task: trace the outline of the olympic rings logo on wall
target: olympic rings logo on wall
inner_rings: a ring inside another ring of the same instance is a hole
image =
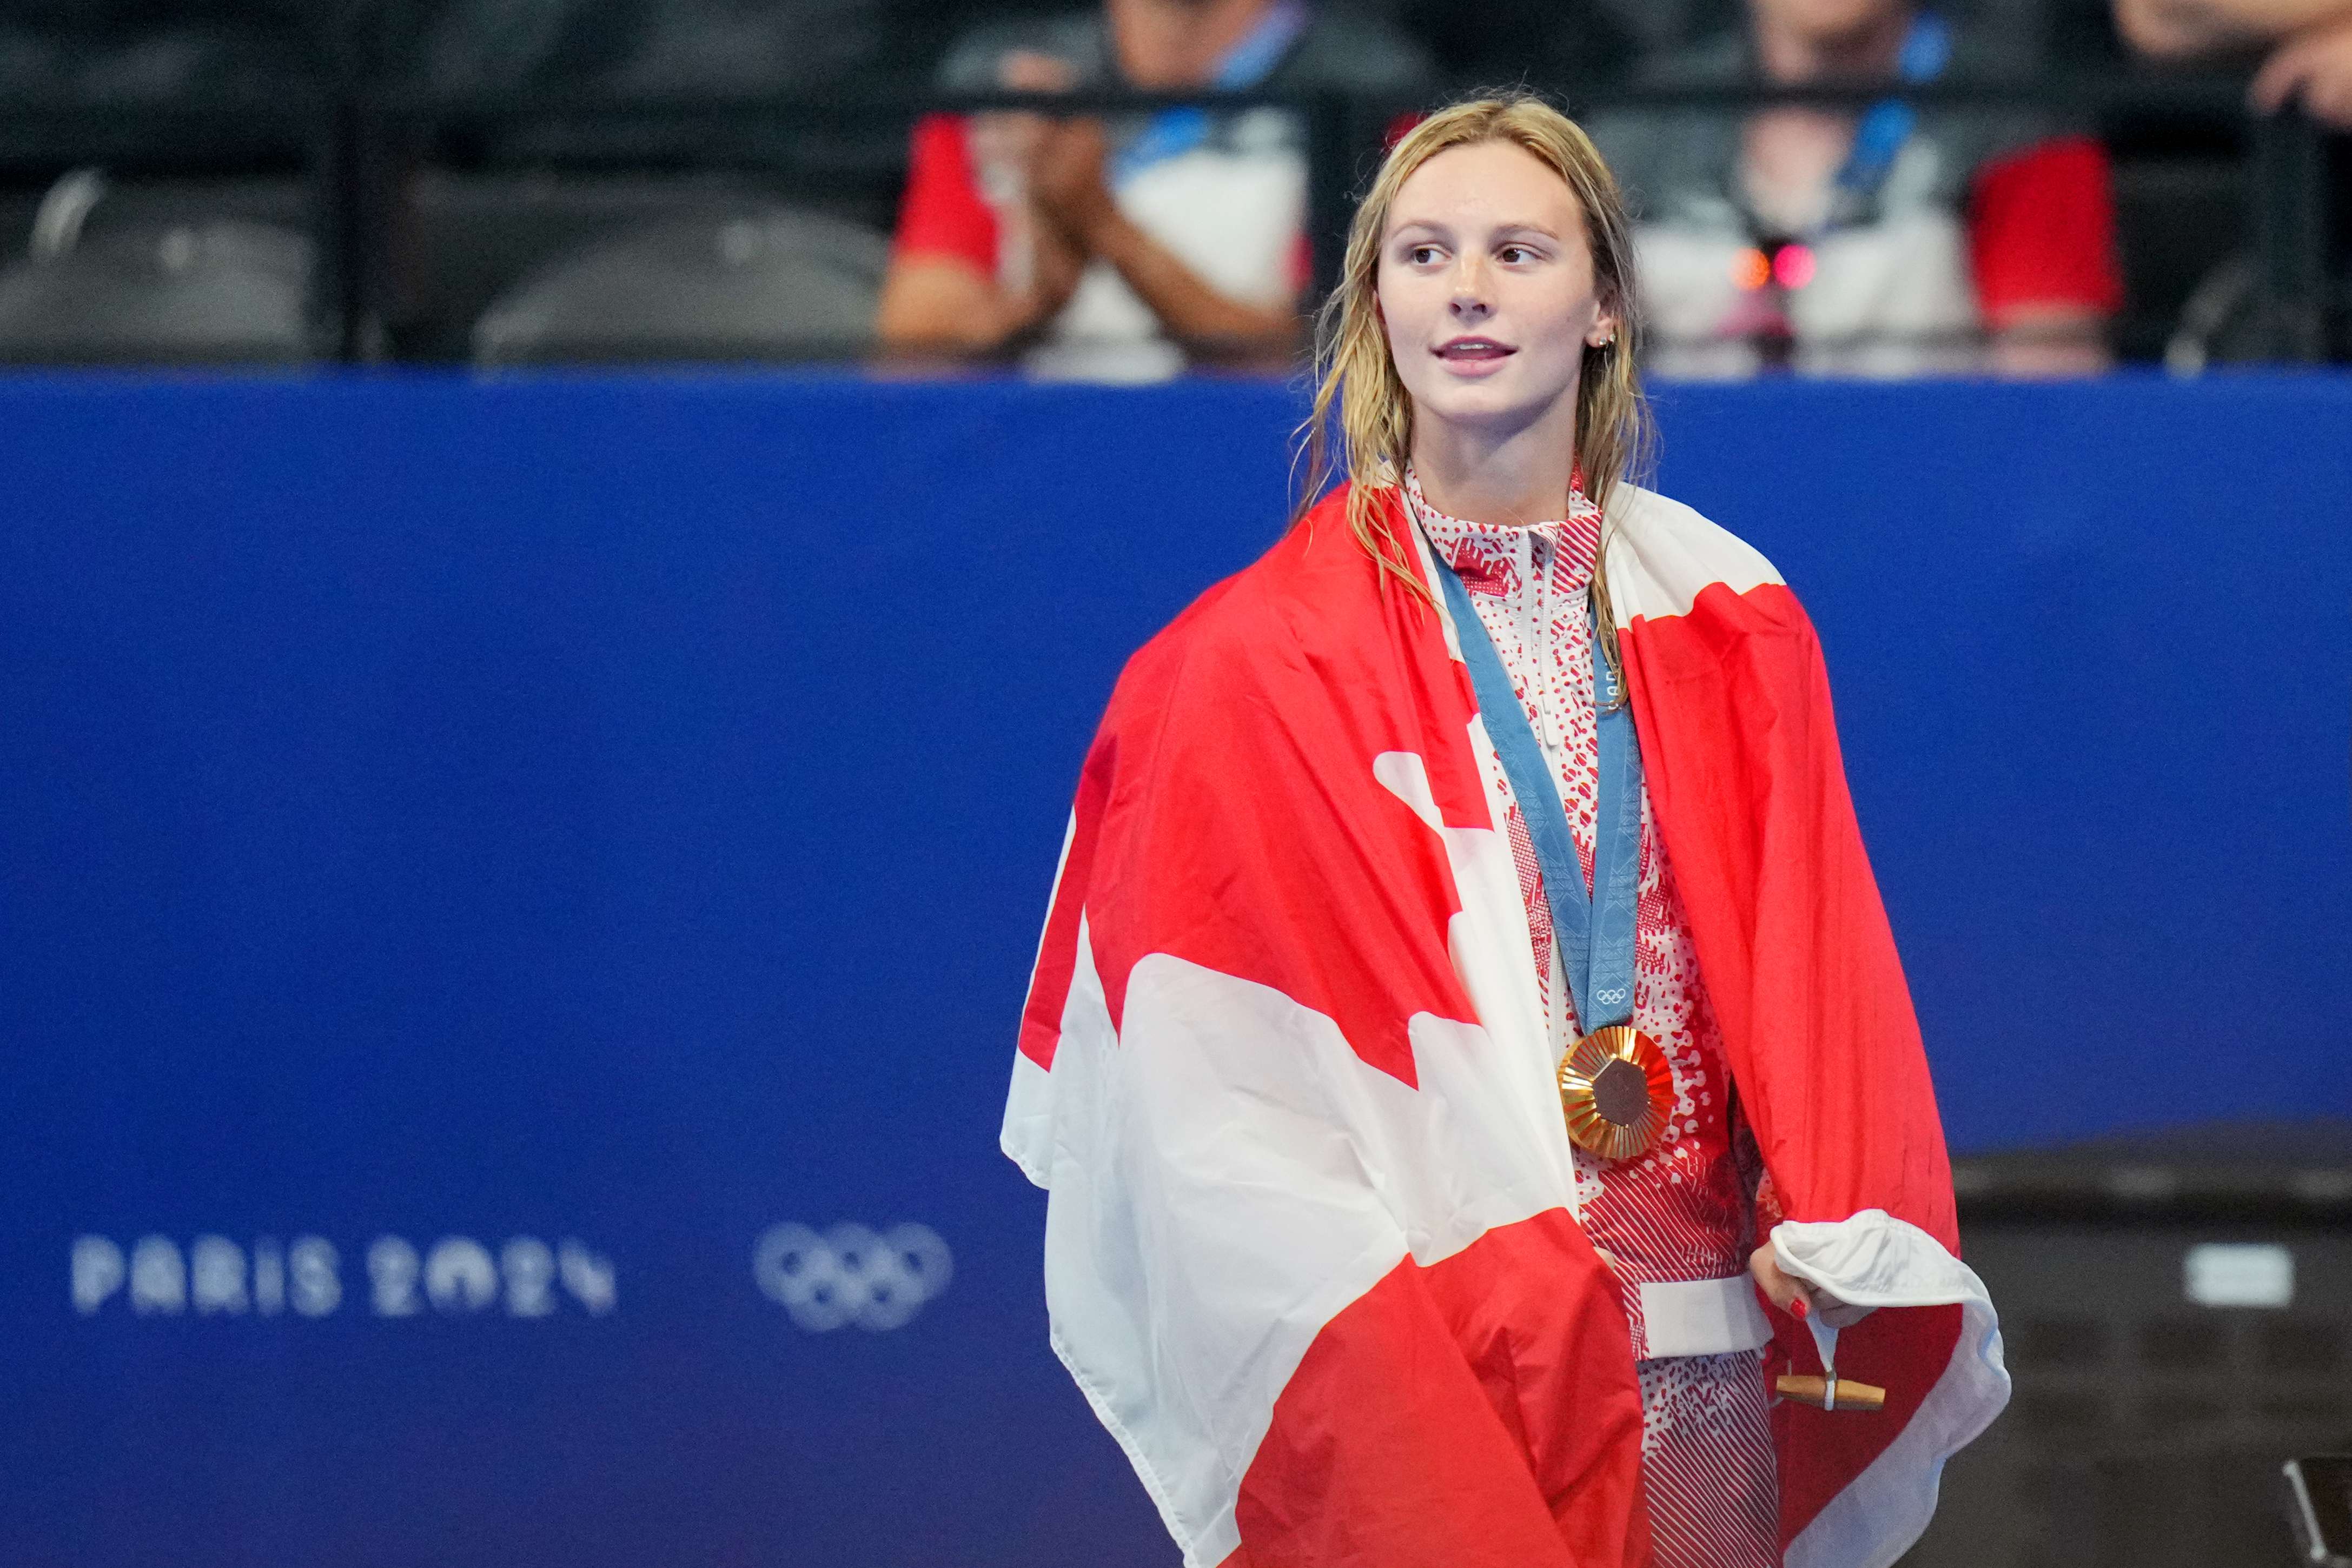
[[[851,1323],[877,1332],[901,1327],[946,1289],[953,1271],[949,1248],[931,1228],[917,1223],[902,1223],[880,1233],[857,1224],[838,1224],[821,1234],[805,1225],[788,1223],[772,1227],[759,1239],[751,1259],[754,1277],[762,1292],[784,1307],[797,1327],[812,1332],[828,1332]]]

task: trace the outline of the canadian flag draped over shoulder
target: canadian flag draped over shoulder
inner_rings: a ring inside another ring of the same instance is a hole
[[[1639,1564],[1649,1557],[1640,1492],[1641,1404],[1618,1288],[1580,1229],[1520,885],[1475,701],[1443,610],[1381,582],[1346,527],[1339,491],[1256,564],[1211,591],[1129,663],[1086,762],[1021,1030],[1003,1146],[1049,1196],[1045,1266],[1055,1348],[1132,1462],[1192,1567],[1286,1564],[1386,1568]],[[1873,1314],[1843,1334],[1837,1371],[1887,1387],[1883,1414],[1776,1407],[1788,1562],[1803,1568],[1882,1568],[1925,1529],[1942,1462],[1997,1415],[2009,1390],[1992,1306],[1958,1255],[1948,1165],[1913,1011],[1847,795],[1822,660],[1809,621],[1768,561],[1685,507],[1628,486],[1612,501],[1608,567],[1648,785],[1738,1088],[1785,1220],[1772,1233],[1783,1266]],[[1819,1370],[1815,1336],[1777,1313],[1787,1364]],[[1388,518],[1427,577],[1427,554],[1393,506]]]

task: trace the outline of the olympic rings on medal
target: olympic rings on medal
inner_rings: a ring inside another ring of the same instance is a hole
[[[901,1327],[946,1288],[953,1273],[950,1250],[934,1231],[920,1224],[904,1222],[881,1234],[859,1224],[837,1224],[821,1235],[803,1224],[780,1224],[761,1235],[754,1249],[753,1272],[761,1291],[785,1308],[796,1325],[809,1332],[828,1332],[851,1322],[876,1332]]]

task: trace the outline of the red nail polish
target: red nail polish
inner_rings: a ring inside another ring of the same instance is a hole
[[[1801,1321],[1809,1316],[1808,1303],[1803,1297],[1800,1296],[1792,1299],[1789,1309],[1791,1314]]]

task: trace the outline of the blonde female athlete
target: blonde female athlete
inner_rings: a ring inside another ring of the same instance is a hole
[[[2008,1394],[1992,1306],[1958,1257],[1948,1167],[1916,1024],[1847,795],[1818,646],[1801,608],[1761,555],[1689,509],[1633,483],[1647,425],[1633,360],[1640,319],[1622,201],[1584,133],[1538,99],[1457,104],[1399,141],[1357,214],[1341,284],[1325,312],[1317,421],[1337,411],[1348,477],[1256,565],[1213,590],[1129,663],[1085,767],[1024,1026],[1003,1135],[1007,1151],[1047,1190],[1046,1281],[1056,1348],[1129,1455],[1192,1563],[1444,1564],[1885,1565],[1926,1527],[1942,1460],[1991,1420]]]

